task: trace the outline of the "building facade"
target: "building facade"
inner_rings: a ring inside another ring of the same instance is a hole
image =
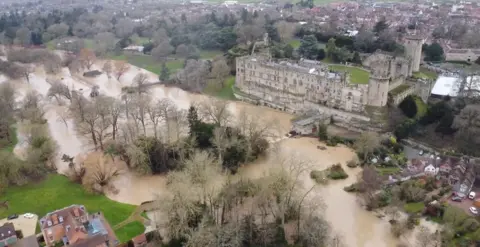
[[[288,61],[275,62],[264,56],[246,56],[237,58],[236,65],[235,96],[240,99],[296,114],[303,114],[317,110],[321,114],[336,117],[346,125],[353,120],[357,120],[362,123],[370,121],[366,107],[382,108],[389,104],[399,104],[407,95],[417,94],[426,101],[432,83],[412,79],[412,74],[419,65],[419,57],[421,57],[421,42],[414,39],[415,43],[406,46],[406,56],[399,56],[378,51],[366,58],[363,62],[363,68],[356,67],[370,72],[369,84],[351,84],[348,73],[331,72],[326,64],[316,61],[302,59],[295,63]],[[418,52],[420,46],[420,56],[416,56]],[[412,58],[409,54],[416,54]]]

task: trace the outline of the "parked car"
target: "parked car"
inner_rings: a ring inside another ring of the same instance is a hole
[[[424,154],[424,150],[420,150],[419,153],[420,157],[421,156]]]
[[[19,217],[18,216],[17,214],[14,214],[10,215],[6,218],[9,220],[15,219]]]
[[[478,213],[477,209],[474,207],[470,207],[469,209],[472,214],[477,215]]]
[[[472,191],[471,193],[470,191],[468,198],[474,200],[476,196],[476,193]]]
[[[462,198],[457,196],[453,196],[451,199],[452,201],[461,202],[462,200]]]
[[[34,218],[35,215],[31,213],[26,213],[22,216],[25,216],[23,217],[29,219]]]

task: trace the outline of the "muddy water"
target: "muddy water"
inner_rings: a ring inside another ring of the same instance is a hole
[[[388,222],[378,218],[373,214],[360,207],[356,199],[355,195],[343,191],[343,187],[355,182],[358,173],[361,169],[351,169],[345,167],[349,175],[349,179],[338,181],[331,181],[326,185],[319,186],[312,192],[312,196],[316,199],[322,200],[325,206],[323,214],[326,219],[330,222],[334,232],[340,235],[347,246],[352,247],[356,246],[360,247],[373,246],[395,246],[396,242],[391,236],[389,231],[390,227]],[[325,150],[317,149],[317,145],[321,145],[316,139],[308,138],[290,138],[280,142],[271,155],[266,159],[244,167],[239,172],[240,176],[251,177],[259,177],[268,172],[269,169],[276,168],[278,158],[285,155],[294,155],[294,157],[311,163],[311,169],[322,170],[333,164],[340,162],[344,164],[355,155],[349,148],[343,147],[329,147]],[[314,185],[314,181],[309,178],[309,171],[302,175],[303,186],[306,190]]]
[[[313,191],[315,197],[320,196],[325,204],[324,215],[331,224],[334,231],[340,233],[349,247],[378,246],[394,246],[395,242],[390,236],[388,222],[377,218],[372,214],[359,207],[354,196],[343,191],[343,187],[353,182],[359,170],[348,170],[350,177],[344,181],[335,181],[325,186],[321,186]],[[328,166],[339,162],[345,164],[353,155],[352,151],[344,147],[330,148],[322,151],[316,148],[319,143],[315,139],[303,138],[299,139],[285,139],[279,142],[267,157],[240,169],[238,176],[249,177],[257,177],[262,176],[271,169],[275,169],[276,160],[279,156],[294,153],[303,159],[309,159],[312,163],[312,169],[324,169]],[[114,186],[118,189],[118,193],[108,193],[109,198],[118,201],[133,204],[139,204],[145,201],[153,200],[156,194],[161,198],[167,195],[165,176],[138,176],[126,171],[114,182]],[[66,126],[58,120],[57,108],[50,105],[47,109],[47,115],[50,129],[62,152],[75,156],[89,151],[76,136],[71,123]],[[276,130],[279,137],[287,133],[291,125],[290,120],[294,116],[268,108],[250,105],[240,102],[231,102],[229,107],[235,118],[245,111],[268,124],[271,128]],[[207,96],[191,94],[176,88],[166,88],[162,86],[152,87],[150,94],[158,99],[169,98],[180,108],[186,109],[192,104],[205,100]],[[123,76],[119,82],[114,79],[108,80],[105,76],[89,83],[100,85],[100,90],[111,96],[117,96],[121,88],[131,82],[135,74],[144,71],[132,66],[131,70]],[[32,88],[44,95],[49,85],[45,81],[45,75],[35,75],[32,81]],[[76,88],[83,87],[87,88],[91,86],[78,81],[66,73],[64,81],[70,86]],[[305,187],[313,186],[313,181],[309,178],[308,172],[302,176]],[[152,82],[157,76],[150,75]]]

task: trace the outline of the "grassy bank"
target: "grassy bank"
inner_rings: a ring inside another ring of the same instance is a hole
[[[144,225],[140,222],[138,221],[134,221],[120,228],[115,231],[117,237],[121,243],[124,243],[137,236],[143,233],[144,233],[145,229]]]
[[[130,216],[136,207],[136,206],[116,202],[109,199],[103,195],[96,195],[87,193],[81,185],[73,183],[65,176],[57,175],[50,175],[44,181],[37,183],[31,183],[24,186],[8,187],[1,196],[1,201],[5,200],[9,202],[9,209],[0,209],[0,218],[4,218],[12,214],[34,213],[41,217],[52,211],[66,207],[73,204],[81,204],[85,206],[89,212],[96,212],[101,211],[112,227]]]
[[[222,99],[229,100],[234,100],[236,99],[233,92],[233,87],[235,83],[235,76],[229,76],[225,81],[223,87],[214,87],[215,83],[212,83],[212,85],[209,85],[205,88],[204,93],[213,96],[218,97]]]
[[[160,74],[161,72],[162,63],[153,59],[153,57],[149,55],[137,54],[124,54],[120,55],[113,55],[109,56],[110,59],[115,60],[124,60],[131,64],[149,71],[156,74]],[[177,59],[175,60],[171,60],[167,62],[166,61],[166,65],[169,69],[171,74],[175,73],[179,69],[183,68],[184,59]]]
[[[2,140],[2,145],[1,143],[0,150],[1,150],[9,152],[13,152],[13,151],[15,147],[18,142],[17,132],[17,128],[14,126],[12,126],[9,130],[10,138],[11,136],[11,140],[9,143],[6,139]]]
[[[352,67],[338,64],[332,64],[328,66],[330,70],[338,72],[345,72],[349,73],[350,77],[350,83],[355,84],[368,84],[369,80],[369,72],[362,69],[356,67]]]
[[[425,68],[421,67],[420,70],[421,71],[415,72],[413,73],[413,77],[416,78],[427,79],[436,80],[438,76],[438,74],[434,71],[429,70]]]

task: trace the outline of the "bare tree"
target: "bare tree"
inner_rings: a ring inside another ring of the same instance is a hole
[[[51,83],[51,86],[48,91],[47,94],[48,97],[55,97],[58,103],[59,102],[60,104],[60,97],[64,97],[70,101],[71,103],[72,101],[72,95],[69,88],[66,85],[59,81],[55,81]]]
[[[211,98],[211,99],[204,101],[199,103],[199,111],[200,115],[204,120],[212,122],[219,126],[227,126],[232,117],[231,113],[228,109],[228,102],[226,101]]]
[[[230,73],[230,68],[227,63],[225,59],[221,58],[213,61],[212,66],[211,72],[210,73],[210,77],[211,77],[215,80],[216,84],[221,85],[222,88],[224,86],[224,82],[226,78]]]
[[[120,61],[115,61],[114,65],[115,69],[115,72],[117,80],[120,80],[120,77],[126,72],[130,69],[130,65],[124,61],[118,60]]]
[[[66,128],[68,129],[68,121],[67,123],[69,116],[69,111],[67,109],[63,108],[62,108],[58,110],[57,109],[58,119],[56,120],[63,122]]]
[[[142,126],[144,136],[145,134],[146,136],[146,131],[147,109],[152,99],[148,96],[142,95],[138,95],[138,94],[133,96],[133,102],[132,100],[133,109],[130,110],[130,116],[131,114],[133,120],[136,121],[140,122]]]
[[[365,166],[361,173],[359,176],[357,184],[360,193],[357,194],[362,203],[370,210],[377,207],[378,202],[377,197],[377,191],[381,188],[382,184],[382,180],[373,166]]]
[[[287,42],[294,37],[295,32],[297,28],[297,24],[289,22],[284,21],[280,21],[275,24],[278,31],[280,38],[283,42]]]
[[[85,119],[85,110],[87,106],[88,102],[88,101],[81,93],[76,91],[72,91],[70,109],[70,111],[74,113],[74,116],[78,121],[83,122]]]
[[[31,74],[35,71],[34,70],[33,68],[29,66],[25,66],[23,70],[23,74],[28,83],[30,82],[30,78]]]
[[[111,61],[106,61],[108,62],[105,62],[103,66],[103,70],[106,74],[108,78],[111,78],[111,74],[113,69]]]
[[[168,41],[164,41],[152,50],[151,53],[154,58],[159,61],[163,59],[174,51],[174,47],[172,47]]]
[[[103,153],[94,153],[84,161],[83,166],[85,169],[85,174],[83,178],[83,183],[86,188],[93,191],[99,193],[103,192],[103,187],[108,185],[113,179],[122,174],[122,170],[118,168],[112,160],[107,158]]]
[[[157,102],[151,102],[147,105],[146,110],[146,112],[149,118],[153,125],[154,136],[157,140],[158,136],[158,125],[161,118],[162,118],[160,106],[162,105],[162,100],[169,100],[167,99],[163,99]]]
[[[89,70],[90,70],[92,65],[95,63],[96,59],[95,53],[92,50],[85,48],[81,50],[79,55],[79,59],[84,67],[85,67]]]
[[[148,78],[147,74],[140,72],[142,73],[138,73],[133,79],[134,84],[137,88],[137,93],[140,94],[146,90],[144,84],[147,82]]]
[[[360,136],[356,141],[354,145],[355,145],[355,149],[358,153],[363,154],[363,161],[366,161],[368,157],[380,144],[380,138],[378,134],[373,132],[363,132]]]

